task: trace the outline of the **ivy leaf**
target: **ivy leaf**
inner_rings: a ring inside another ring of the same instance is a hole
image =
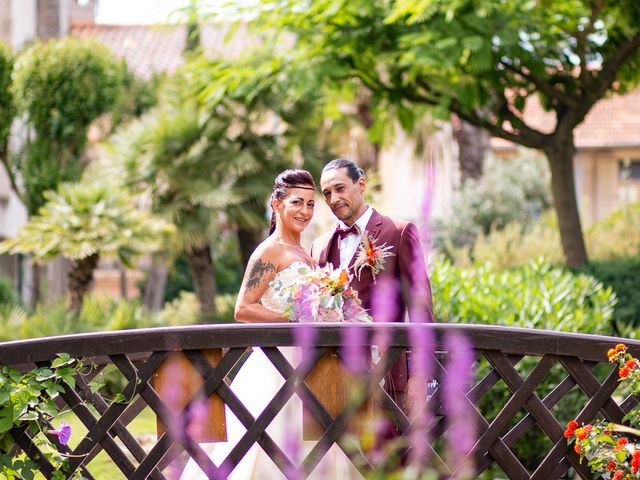
[[[69,354],[65,353],[58,353],[56,359],[52,362],[51,367],[53,368],[57,368],[71,363],[74,361]]]
[[[0,410],[0,434],[8,431],[12,429],[14,424],[14,415],[12,407],[5,407]]]

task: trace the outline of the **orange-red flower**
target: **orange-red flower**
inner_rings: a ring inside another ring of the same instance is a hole
[[[580,454],[581,452],[581,448],[580,444],[576,444],[575,443],[574,448],[575,453]]]
[[[575,433],[577,426],[578,428],[578,423],[574,420],[572,420],[567,423],[567,427],[564,432],[564,433],[565,438],[569,438]]]
[[[624,379],[628,377],[631,371],[631,370],[629,367],[625,366],[619,369],[619,377]]]
[[[578,428],[575,432],[576,438],[580,440],[582,440],[586,438],[588,433],[584,428]]]
[[[612,476],[612,480],[620,480],[623,478],[624,474],[623,470],[619,470],[616,470],[613,477]]]
[[[611,460],[607,463],[606,468],[607,471],[612,471],[616,469],[617,468],[617,464],[612,460]]]

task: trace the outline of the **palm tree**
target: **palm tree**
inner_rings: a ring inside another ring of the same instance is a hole
[[[124,265],[131,267],[134,259],[141,254],[158,250],[166,245],[173,230],[173,226],[136,208],[130,196],[118,189],[103,183],[66,183],[60,185],[57,192],[50,191],[45,193],[46,204],[19,231],[16,237],[0,243],[0,253],[31,253],[37,262],[46,262],[61,254],[72,262],[68,278],[68,286],[70,294],[69,309],[79,313],[85,295],[90,288],[93,278],[93,273],[101,256],[117,256]]]

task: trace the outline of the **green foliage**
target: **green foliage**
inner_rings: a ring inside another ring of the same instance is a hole
[[[523,266],[531,260],[541,257],[556,265],[562,262],[560,239],[556,217],[552,212],[547,212],[536,222],[531,225],[527,223],[513,222],[501,230],[493,229],[487,234],[479,234],[472,247],[448,248],[447,252],[457,265],[482,264],[489,262],[498,269]],[[631,204],[625,206],[608,217],[592,225],[586,232],[585,238],[591,258],[598,261],[617,260],[636,257],[640,252],[640,204]]]
[[[0,471],[7,479],[20,478],[34,478],[34,474],[39,471],[38,465],[23,454],[9,454],[16,443],[9,432],[14,428],[25,427],[37,446],[56,471],[51,478],[59,478],[59,474],[67,470],[67,457],[59,453],[45,434],[52,429],[51,422],[60,413],[54,401],[64,389],[63,384],[75,387],[75,378],[82,365],[68,355],[60,353],[50,366],[35,369],[23,374],[12,368],[4,367],[0,368],[0,452],[8,452],[0,454]],[[80,474],[76,473],[69,478],[81,478]]]
[[[355,83],[371,90],[371,112],[391,112],[404,128],[409,129],[415,124],[416,106],[431,106],[435,115],[446,119],[452,111],[459,117],[500,137],[520,145],[541,150],[553,164],[556,204],[567,261],[574,266],[586,262],[572,176],[565,173],[572,160],[574,143],[573,132],[596,102],[611,92],[627,90],[640,82],[640,12],[636,2],[594,2],[590,0],[558,0],[536,1],[510,0],[466,0],[454,1],[320,0],[306,3],[302,9],[296,0],[261,0],[255,8],[252,22],[275,44],[291,47],[279,56],[298,68],[310,72],[338,89],[349,83]],[[523,113],[528,102],[538,102],[555,117],[547,125],[527,124]]]
[[[156,106],[159,100],[159,89],[164,79],[164,75],[154,74],[152,78],[148,80],[141,79],[135,76],[124,63],[122,67],[124,72],[123,79],[122,90],[120,94],[117,98],[116,103],[112,110],[111,119],[111,134],[119,127],[133,119],[141,116],[155,106]]]
[[[548,185],[549,173],[544,160],[539,157],[530,157],[521,161],[504,161],[494,158],[487,159],[482,177],[477,180],[469,179],[461,188],[452,201],[451,210],[446,219],[436,219],[434,227],[436,247],[442,252],[452,257],[456,249],[472,246],[479,235],[487,235],[496,230],[501,230],[511,223],[516,222],[526,225],[532,223],[545,209],[549,208],[551,200]]]
[[[120,92],[123,72],[122,68],[108,48],[98,42],[66,38],[45,43],[37,43],[21,55],[16,62],[13,87],[20,112],[27,115],[27,121],[39,135],[58,145],[80,150],[86,141],[86,131],[91,122],[110,109],[113,105]]]
[[[13,157],[12,174],[19,174],[23,189],[21,193],[30,214],[35,214],[44,201],[43,192],[56,188],[60,182],[78,180],[82,170],[81,156],[86,144],[89,125],[97,118],[113,107],[120,92],[123,73],[122,67],[108,49],[97,42],[67,38],[43,43],[37,43],[19,56],[14,67],[12,90],[19,110],[32,132],[23,150]]]
[[[18,298],[14,288],[14,281],[10,278],[0,276],[0,305],[4,306],[7,305],[14,305],[18,303]]]
[[[465,269],[453,266],[449,261],[438,260],[433,267],[431,277],[436,321],[458,323],[484,324],[547,330],[609,335],[614,333],[612,323],[616,298],[611,288],[605,287],[595,279],[584,274],[575,274],[541,261],[532,262],[518,269],[499,271],[488,265]],[[545,436],[540,430],[534,430],[514,446],[515,454],[531,469],[536,467],[550,448]],[[501,382],[479,401],[479,409],[489,420],[493,419],[514,394]],[[577,391],[572,391],[558,408],[565,421],[575,417],[583,399]],[[547,376],[544,383],[535,392],[543,397],[567,375],[562,369],[554,369]],[[517,364],[516,368],[526,376],[534,365],[525,361]],[[490,366],[484,361],[480,366],[479,377],[490,372]],[[484,478],[500,478],[498,472],[489,472]],[[630,334],[628,328],[622,335]]]
[[[5,161],[6,149],[11,126],[15,113],[15,108],[12,94],[10,87],[12,81],[11,76],[13,68],[14,60],[12,52],[0,41],[0,160]]]
[[[64,301],[60,301],[48,304],[39,304],[31,315],[27,315],[22,309],[15,308],[12,315],[0,316],[0,340],[12,340],[90,332],[152,327],[158,325],[158,320],[152,315],[137,301],[120,301],[89,294],[85,299],[79,313],[69,312]]]
[[[640,293],[638,287],[640,283],[640,256],[620,260],[592,261],[580,271],[592,276],[614,291],[618,299],[613,318],[621,330],[627,330],[640,325]],[[628,338],[637,338],[637,335],[627,335]]]
[[[606,218],[592,225],[586,232],[586,243],[591,258],[601,260],[611,260],[632,257],[640,254],[640,203],[634,203],[623,207]]]
[[[554,267],[542,261],[534,261],[518,269],[498,271],[488,265],[467,269],[456,267],[449,262],[438,260],[434,266],[431,277],[436,321],[485,324],[597,334],[612,334],[612,321],[616,298],[611,288],[606,288],[593,278],[583,274],[574,274],[563,269]]]
[[[36,261],[47,261],[58,255],[62,255],[72,260],[83,259],[95,254],[118,257],[126,266],[131,266],[134,258],[142,253],[154,251],[163,247],[172,231],[172,227],[164,221],[149,215],[137,208],[130,197],[123,192],[109,185],[98,183],[61,184],[58,192],[46,192],[45,197],[48,202],[40,211],[38,216],[33,217],[19,231],[16,237],[0,244],[0,251],[14,253],[31,253]]]

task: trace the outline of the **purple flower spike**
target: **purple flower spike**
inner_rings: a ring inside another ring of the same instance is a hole
[[[396,279],[387,277],[380,278],[373,288],[373,292],[371,298],[371,314],[375,323],[384,322],[394,322],[398,312],[398,306],[396,300],[400,293],[400,288]]]
[[[310,355],[315,344],[315,340],[317,336],[317,331],[313,324],[305,323],[301,323],[293,329],[294,340],[295,344],[300,347],[301,353],[300,366],[303,367],[310,361]]]
[[[58,429],[53,429],[48,431],[49,434],[57,436],[59,443],[63,445],[67,445],[71,435],[71,426],[67,424],[62,420]]]
[[[413,429],[410,437],[412,448],[411,452],[412,462],[418,465],[425,465],[428,455],[428,451],[426,447],[428,441],[424,434],[431,420],[431,415],[427,403],[427,384],[433,381],[433,355],[435,346],[433,334],[430,330],[421,325],[412,325],[410,332],[411,353],[410,376],[417,384],[413,387],[418,389],[422,392],[414,400],[412,411]]]
[[[359,325],[345,325],[341,330],[342,342],[344,358],[347,368],[354,373],[359,374],[366,372],[368,360],[371,355],[369,349],[366,349],[362,346],[365,344],[366,336],[365,330]]]
[[[205,426],[208,421],[208,410],[207,401],[201,397],[197,397],[192,403],[189,409],[188,418],[187,435],[196,442],[201,439],[204,433]]]
[[[466,478],[470,473],[469,457],[476,440],[475,418],[473,408],[466,400],[466,395],[470,388],[473,380],[475,355],[472,347],[467,338],[459,334],[451,333],[445,339],[445,343],[449,356],[446,375],[443,386],[445,412],[448,422],[447,447],[454,473],[453,478]]]

